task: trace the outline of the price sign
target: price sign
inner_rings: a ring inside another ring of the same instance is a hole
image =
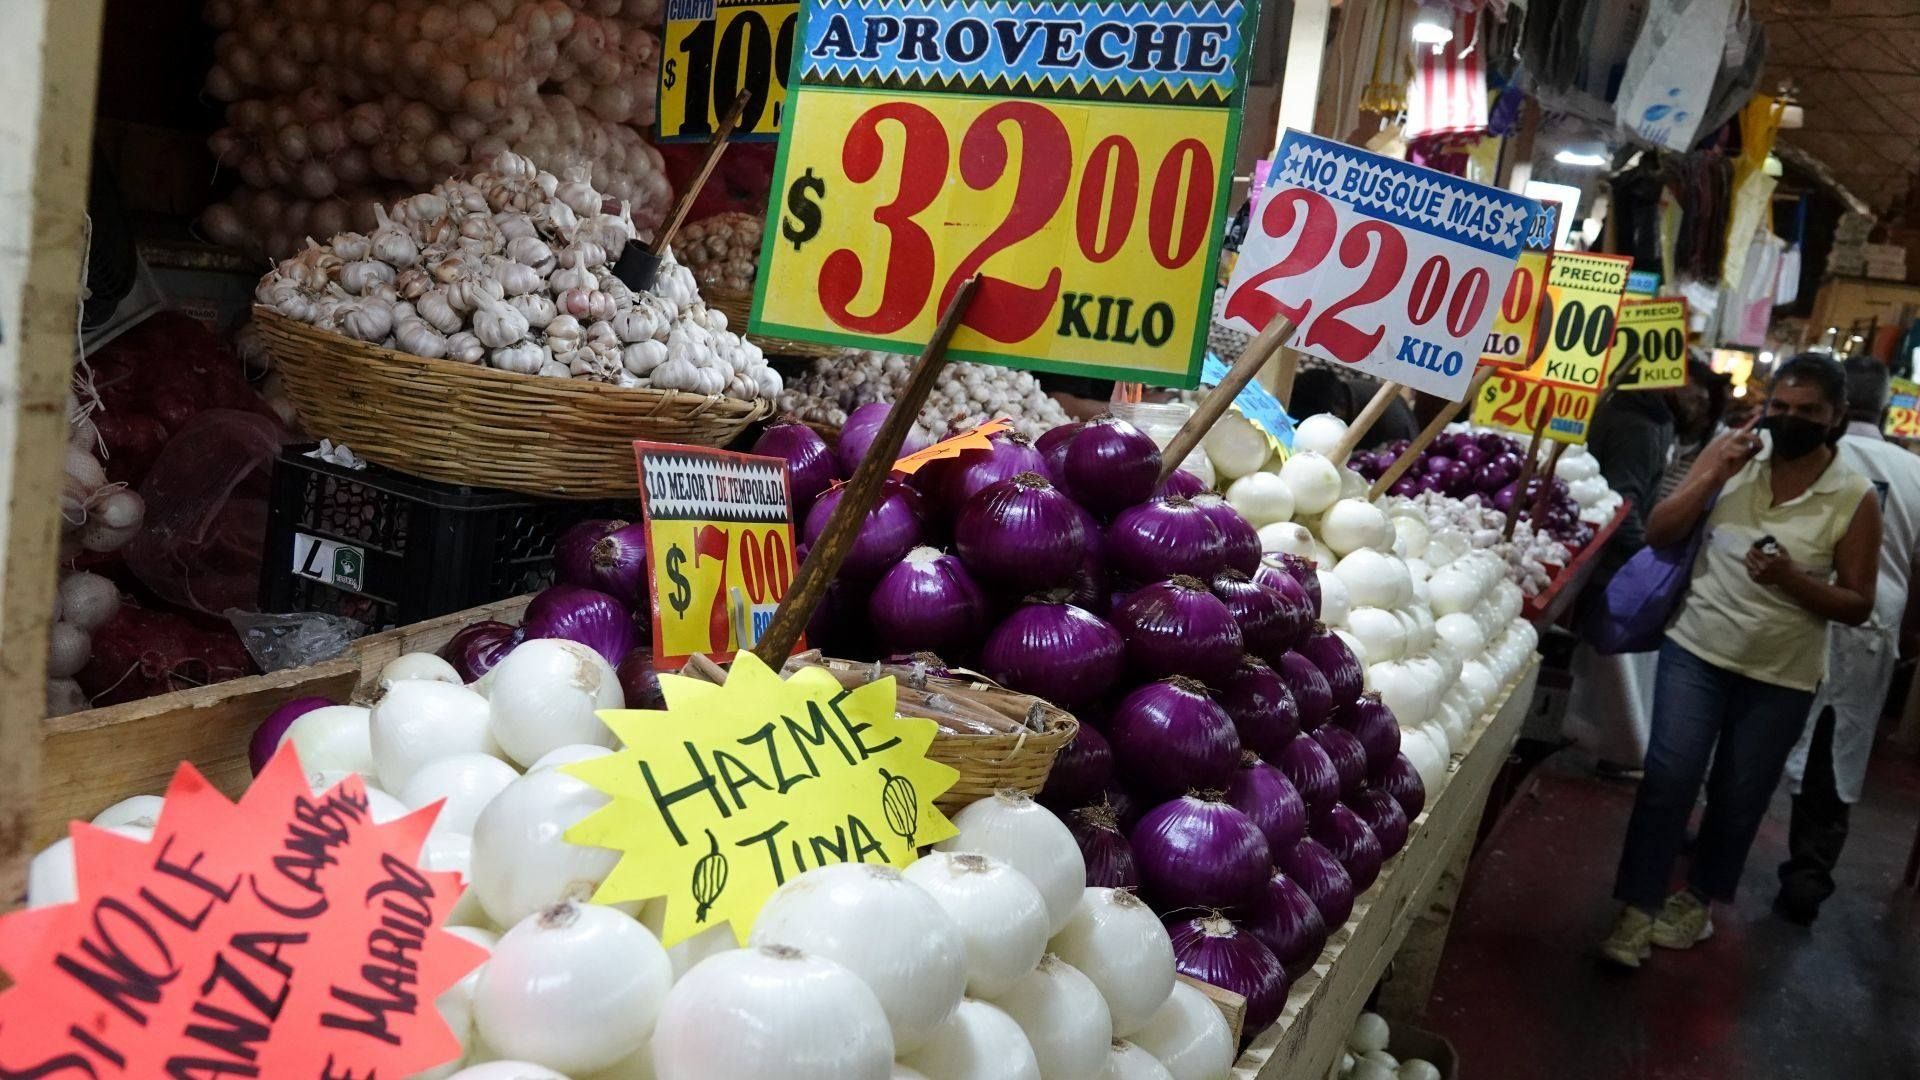
[[[462,889],[456,873],[420,870],[420,853],[438,806],[383,823],[375,822],[362,779],[352,774],[321,794],[313,792],[292,746],[273,757],[235,805],[187,763],[175,773],[157,820],[141,836],[75,822],[70,831],[74,900],[0,916],[0,965],[13,984],[0,993],[0,1077],[125,1080],[171,1077],[361,1078],[415,1075],[457,1061],[462,1047],[434,1002],[486,958],[483,949],[443,930]]]
[[[1264,434],[1271,448],[1284,460],[1291,452],[1294,436],[1294,421],[1274,396],[1256,380],[1248,382],[1230,405],[1234,411],[1246,417]],[[1229,373],[1229,367],[1214,354],[1208,353],[1203,364],[1202,383],[1217,385],[1226,379]]]
[[[1883,427],[1884,432],[1889,438],[1910,439],[1920,439],[1920,383],[1895,377],[1892,381],[1892,392]]]
[[[750,653],[740,655],[723,686],[670,673],[659,678],[667,709],[606,711],[599,714],[624,744],[614,754],[564,767],[611,797],[610,803],[567,831],[568,841],[621,851],[619,861],[593,897],[602,904],[666,897],[662,942],[670,947],[706,929],[728,925],[743,945],[765,900],[784,882],[822,864],[858,862],[905,867],[926,847],[958,832],[933,802],[959,779],[957,770],[925,758],[937,730],[933,720],[897,717],[894,678],[883,678],[848,691],[824,668],[804,668],[785,680]]]
[[[779,137],[799,4],[793,0],[668,0],[662,47],[657,119],[659,142],[706,141],[744,88],[752,95],[730,139],[771,140]]]
[[[655,662],[663,670],[678,670],[694,652],[722,661],[758,642],[791,584],[796,568],[787,468],[781,460],[682,445],[636,441],[643,518],[646,522]]]
[[[1290,129],[1285,133],[1228,289],[1223,314],[1228,326],[1257,333],[1276,315],[1287,315],[1295,325],[1292,347],[1452,400],[1462,399],[1539,204],[1525,198]]]
[[[1498,308],[1480,357],[1481,364],[1497,367],[1528,367],[1537,356],[1539,315],[1544,303],[1545,282],[1557,228],[1560,203],[1543,201],[1540,212],[1529,223],[1524,247]]]
[[[1617,370],[1639,358],[1620,384],[1621,391],[1659,390],[1685,386],[1687,379],[1686,333],[1688,314],[1687,302],[1679,297],[1644,301],[1624,301],[1621,307],[1616,346],[1619,352],[1613,363]]]
[[[1598,390],[1604,386],[1612,353],[1621,299],[1632,262],[1631,257],[1577,252],[1556,252],[1546,277],[1546,307],[1541,319],[1545,332],[1545,349],[1529,371],[1530,377],[1572,389]]]
[[[964,5],[925,0],[808,0],[803,4],[789,105],[762,250],[752,323],[756,334],[907,353],[921,349],[959,285],[977,273],[983,281],[949,349],[959,359],[1118,380],[1190,386],[1197,380],[1238,128],[1247,49],[1258,8],[1244,0],[1197,6],[1161,0],[1056,4],[1042,0],[990,0]]]
[[[1599,394],[1595,391],[1570,388],[1540,381],[1515,372],[1496,370],[1486,382],[1474,402],[1471,421],[1476,425],[1503,429],[1528,436],[1539,423],[1543,411],[1552,406],[1552,418],[1545,431],[1546,438],[1572,444],[1584,444]]]
[[[1657,271],[1634,270],[1629,273],[1625,291],[1629,295],[1645,298],[1652,298],[1658,295],[1661,278]]]

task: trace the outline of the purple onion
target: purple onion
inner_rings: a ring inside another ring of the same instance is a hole
[[[1215,911],[1207,915],[1168,921],[1168,930],[1173,946],[1176,972],[1241,995],[1246,1001],[1243,1030],[1250,1035],[1264,1031],[1283,1011],[1291,982],[1279,958],[1250,931],[1239,926]]]
[[[1079,566],[1064,586],[1068,592],[1067,602],[1075,604],[1104,617],[1111,609],[1103,532],[1097,520],[1087,511],[1076,503],[1069,502],[1080,518],[1086,538],[1086,546]]]
[[[1430,453],[1418,463],[1420,473],[1441,473],[1452,467],[1456,463],[1453,458],[1444,454],[1434,454]]]
[[[1252,579],[1278,597],[1282,617],[1273,628],[1274,636],[1267,644],[1271,655],[1276,655],[1297,647],[1317,619],[1319,607],[1317,575],[1309,569],[1306,574],[1315,581],[1311,592],[1294,575],[1280,565],[1282,559],[1299,559],[1289,555],[1267,555]]]
[[[869,625],[866,613],[867,591],[864,585],[837,576],[827,584],[825,595],[810,617],[805,636],[807,646],[835,656],[858,656],[866,653]]]
[[[1126,650],[1125,643],[1113,626],[1082,609],[1068,604],[1034,604],[1015,609],[989,634],[982,655],[982,672],[1008,688],[1041,697],[1064,709],[1071,710],[1093,702],[1108,692],[1121,673]]]
[[[987,586],[1015,594],[1059,586],[1069,581],[1082,566],[1088,542],[1083,519],[1069,498],[1036,472],[1024,472],[984,487],[958,509],[955,527],[955,550],[970,571]]]
[[[1007,431],[990,434],[987,449],[967,451],[956,460],[934,463],[940,468],[928,479],[933,494],[945,516],[952,516],[980,490],[1023,473],[1032,473],[1047,477],[1047,469],[1042,455],[1026,437],[1016,432]]]
[[[248,755],[251,774],[257,776],[265,767],[276,751],[289,727],[301,716],[316,709],[333,706],[337,703],[325,697],[306,696],[289,700],[276,708],[255,728],[249,743]]]
[[[1245,814],[1225,803],[1190,794],[1163,803],[1146,812],[1129,836],[1146,895],[1161,912],[1188,907],[1225,908],[1253,900],[1263,885],[1270,869],[1270,853],[1263,834]]]
[[[1324,949],[1328,936],[1327,926],[1318,907],[1306,891],[1283,872],[1277,870],[1272,874],[1260,900],[1252,906],[1243,926],[1271,950],[1292,979],[1296,980],[1309,971]]]
[[[1240,764],[1226,792],[1225,801],[1244,812],[1261,830],[1273,851],[1290,847],[1306,834],[1308,814],[1305,802],[1284,774],[1248,750],[1242,754]]]
[[[1153,492],[1153,498],[1176,496],[1188,498],[1209,490],[1204,481],[1194,474],[1183,469],[1178,469],[1166,477]]]
[[[1354,704],[1343,710],[1337,722],[1354,736],[1365,750],[1370,775],[1377,775],[1383,772],[1399,752],[1401,733],[1396,718],[1377,693],[1368,692],[1361,695]]]
[[[1057,484],[1064,475],[1064,458],[1067,445],[1086,423],[1077,421],[1054,427],[1043,433],[1035,441],[1035,448],[1041,455],[1047,466],[1046,475]]]
[[[1340,777],[1333,763],[1322,746],[1309,735],[1303,734],[1295,738],[1270,761],[1289,779],[1311,811],[1318,811],[1339,801]]]
[[[1075,500],[1097,514],[1110,515],[1148,499],[1158,483],[1162,462],[1159,449],[1152,439],[1127,422],[1113,417],[1102,417],[1086,422],[1066,440],[1061,456],[1062,471],[1058,473],[1063,487]]]
[[[1309,659],[1297,652],[1290,651],[1268,660],[1292,693],[1298,708],[1302,730],[1311,731],[1330,718],[1333,701],[1332,691],[1324,673]]]
[[[890,480],[884,483],[879,495],[867,513],[839,570],[839,576],[862,582],[873,582],[905,556],[922,539],[922,521],[913,507],[919,495],[906,485]],[[803,539],[810,549],[823,533],[837,505],[849,488],[843,485],[827,491],[814,504],[805,521]]]
[[[1127,657],[1141,679],[1185,675],[1214,686],[1224,682],[1236,666],[1245,646],[1241,631],[1229,608],[1197,578],[1182,575],[1141,588],[1128,596],[1113,612],[1112,622],[1127,644]]]
[[[1244,747],[1264,757],[1276,755],[1300,733],[1298,709],[1285,683],[1268,665],[1254,657],[1243,657],[1233,673],[1219,688],[1216,699],[1232,720]]]
[[[1340,790],[1343,798],[1356,794],[1365,784],[1368,773],[1368,759],[1364,747],[1352,734],[1335,724],[1326,724],[1312,731],[1311,736],[1326,752],[1340,780]]]
[[[520,629],[497,621],[483,621],[468,625],[459,631],[440,649],[439,654],[451,664],[464,682],[472,683],[492,669],[512,648],[526,638]]]
[[[1365,689],[1365,675],[1360,663],[1346,643],[1323,624],[1316,622],[1295,651],[1313,663],[1326,678],[1331,697],[1330,716],[1337,716],[1345,705],[1356,700]]]
[[[1463,496],[1472,490],[1472,479],[1476,469],[1456,460],[1440,473],[1432,474],[1440,477],[1444,490],[1448,495]]]
[[[1416,819],[1424,808],[1426,799],[1424,784],[1417,770],[1403,752],[1395,755],[1383,771],[1373,777],[1374,787],[1390,794],[1401,807],[1409,823]]]
[[[1209,582],[1210,589],[1226,606],[1241,629],[1246,651],[1255,655],[1279,654],[1290,648],[1291,634],[1295,614],[1287,600],[1274,590],[1256,582],[1238,570],[1227,570],[1215,575]]]
[[[553,558],[558,582],[592,589],[609,594],[630,607],[641,606],[647,591],[647,565],[646,532],[644,523],[609,519],[595,519],[571,526],[556,540]]]
[[[1127,888],[1137,889],[1141,884],[1137,864],[1129,841],[1119,825],[1119,811],[1110,803],[1103,803],[1080,808],[1066,815],[1066,824],[1079,846],[1085,863],[1086,887]]]
[[[1209,491],[1191,497],[1189,501],[1203,512],[1218,530],[1222,565],[1223,569],[1236,570],[1247,576],[1257,571],[1263,551],[1255,529],[1223,496]]]
[[[1106,728],[1117,768],[1129,786],[1159,798],[1171,798],[1191,790],[1222,790],[1228,785],[1240,756],[1241,743],[1230,719],[1201,684],[1187,677],[1175,677],[1143,685],[1127,695],[1116,708]]]
[[[877,436],[891,409],[887,403],[876,402],[860,406],[851,411],[842,427],[836,450],[836,457],[843,475],[850,479]],[[924,436],[917,437],[911,427],[895,458],[907,456],[932,445]]]
[[[1156,581],[1182,573],[1205,580],[1226,566],[1221,534],[1207,513],[1188,499],[1175,497],[1140,503],[1120,512],[1107,529],[1105,551],[1115,572],[1134,581]]]
[[[1380,842],[1362,818],[1345,804],[1336,804],[1309,816],[1309,835],[1328,849],[1349,873],[1356,894],[1365,892],[1377,878],[1384,856]]]
[[[1410,473],[1403,475],[1388,488],[1388,494],[1398,497],[1412,498],[1422,493],[1423,489],[1420,477]]]
[[[617,664],[616,671],[623,691],[625,707],[629,709],[643,709],[662,710],[667,707],[653,661],[651,646],[643,645],[633,649]]]
[[[1457,463],[1465,466],[1470,470],[1476,469],[1488,460],[1490,456],[1486,450],[1474,443],[1469,443],[1456,446],[1452,455]]]
[[[918,547],[882,575],[867,603],[873,628],[884,648],[897,652],[931,651],[938,653],[974,648],[986,628],[988,613],[986,598],[958,559],[928,547]]]
[[[635,646],[637,638],[630,610],[613,596],[596,590],[570,585],[555,585],[536,595],[526,608],[522,626],[526,639],[564,639],[586,645],[606,659],[609,665],[618,664]]]
[[[1303,636],[1310,627],[1312,621],[1320,617],[1322,602],[1321,588],[1316,563],[1311,559],[1287,553],[1276,553],[1263,556],[1263,564],[1272,564],[1294,579],[1309,598],[1312,616],[1300,630]]]
[[[1074,736],[1056,755],[1037,800],[1050,808],[1061,811],[1099,801],[1100,793],[1113,782],[1114,768],[1111,747],[1105,737],[1095,726],[1082,720]]]
[[[1409,832],[1409,823],[1404,811],[1397,801],[1387,792],[1379,790],[1368,790],[1351,799],[1348,804],[1366,823],[1378,841],[1384,858],[1390,858],[1404,848]]]
[[[1351,914],[1356,891],[1351,877],[1337,857],[1309,835],[1291,848],[1279,853],[1275,859],[1276,868],[1290,878],[1308,895],[1320,912],[1324,925],[1330,934],[1343,927]]]
[[[818,432],[804,424],[793,422],[770,424],[751,449],[753,454],[780,458],[787,463],[790,501],[795,518],[802,520],[817,498],[843,476],[835,455]]]

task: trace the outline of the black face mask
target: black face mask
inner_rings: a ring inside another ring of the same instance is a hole
[[[1760,427],[1770,432],[1774,457],[1783,460],[1793,460],[1803,457],[1824,445],[1828,440],[1830,429],[1820,423],[1804,418],[1784,414],[1765,417]]]

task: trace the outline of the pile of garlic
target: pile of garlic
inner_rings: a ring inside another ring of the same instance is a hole
[[[754,287],[764,220],[762,216],[738,211],[727,211],[687,224],[676,237],[676,254],[689,269],[701,287],[746,292]]]
[[[255,289],[256,299],[284,315],[353,338],[422,356],[479,364],[519,373],[750,399],[778,397],[783,383],[756,346],[729,330],[725,315],[702,304],[691,273],[668,256],[652,289],[636,294],[611,272],[627,243],[638,235],[630,216],[606,210],[606,201],[577,170],[562,181],[518,154],[502,153],[488,170],[400,201],[371,234],[340,233],[325,245],[314,243],[270,272]]]
[[[1045,393],[1032,373],[980,364],[953,362],[940,373],[917,422],[936,439],[1003,417],[1012,419],[1014,430],[1031,439],[1070,420],[1063,409]],[[780,409],[799,420],[837,426],[845,423],[848,413],[864,404],[895,401],[907,385],[916,357],[882,352],[850,351],[834,359],[818,361],[777,398]]]

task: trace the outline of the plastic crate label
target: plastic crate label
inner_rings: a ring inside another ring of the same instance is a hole
[[[292,571],[295,575],[318,581],[343,590],[358,591],[363,588],[366,557],[365,549],[301,532],[294,532]]]

